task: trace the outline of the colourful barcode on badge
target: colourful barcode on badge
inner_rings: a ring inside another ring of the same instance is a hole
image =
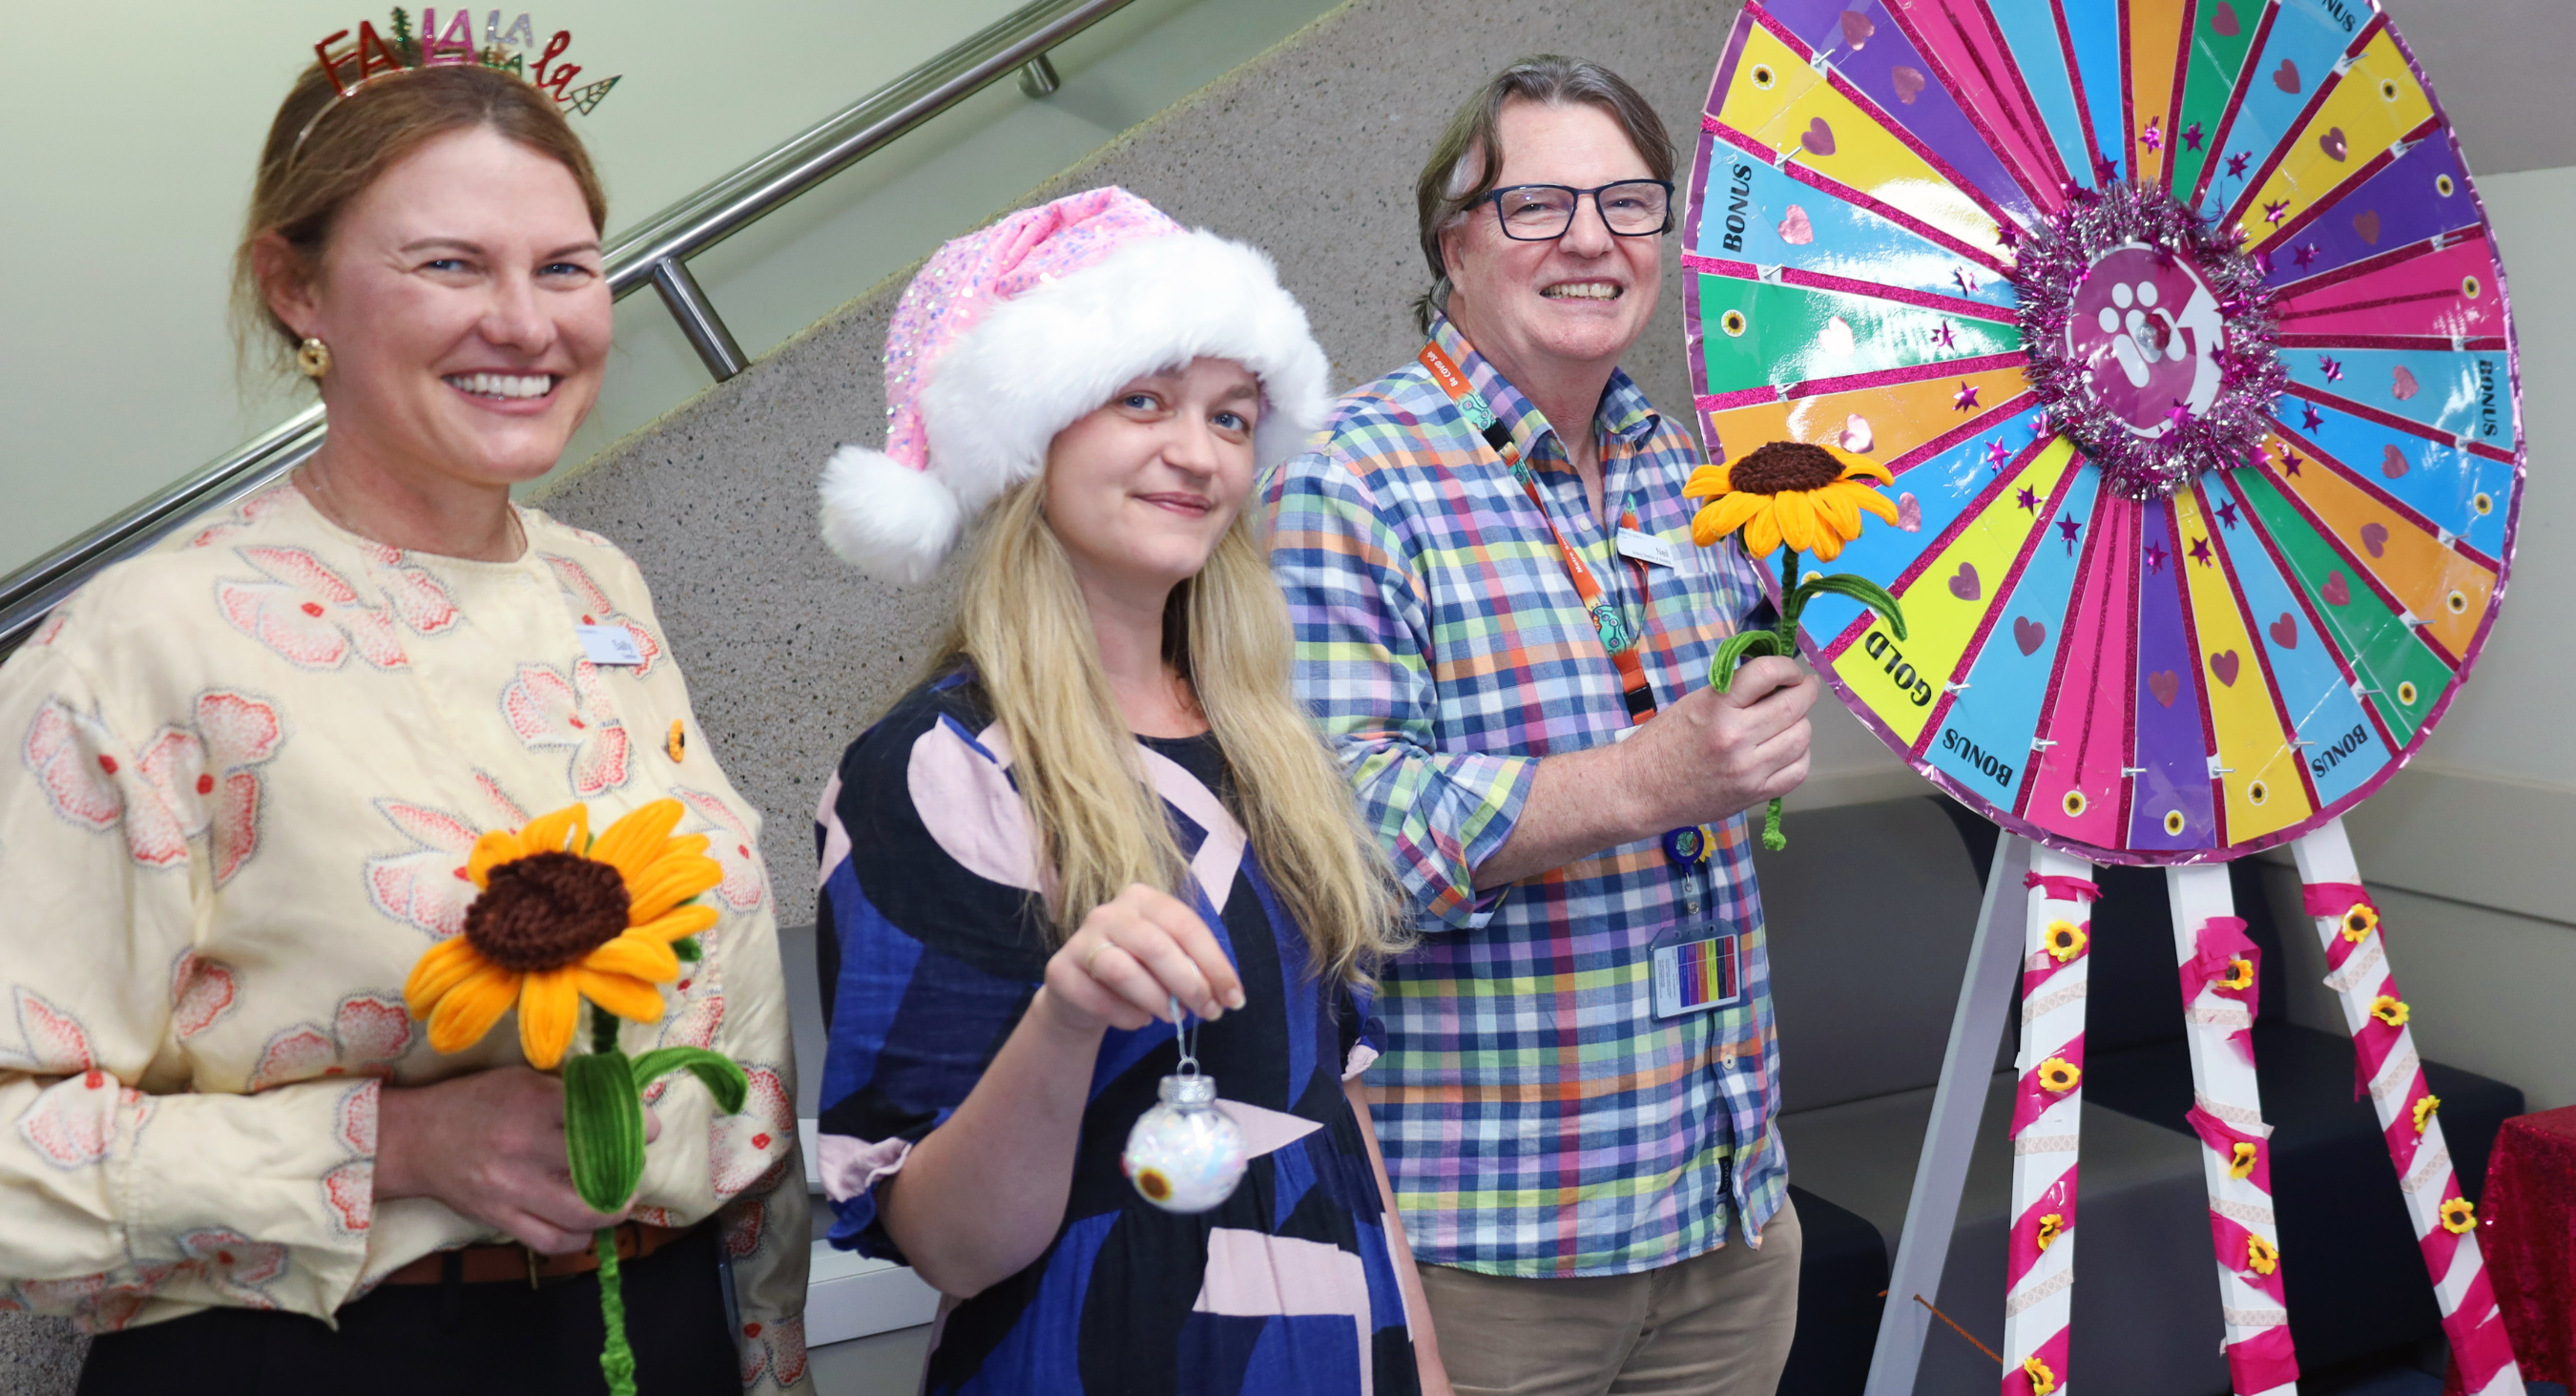
[[[1653,956],[1653,984],[1657,1017],[1667,1017],[1702,1009],[1731,1006],[1741,998],[1737,936],[1726,934],[1687,943],[1658,947]]]

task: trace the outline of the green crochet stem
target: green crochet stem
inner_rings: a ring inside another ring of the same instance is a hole
[[[645,1132],[641,1091],[670,1072],[687,1071],[705,1084],[722,1114],[740,1113],[747,1099],[747,1077],[741,1067],[714,1051],[693,1047],[664,1047],[630,1059],[618,1049],[618,1023],[607,1011],[592,1004],[592,1051],[569,1058],[563,1065],[568,1163],[577,1192],[597,1212],[616,1213],[634,1196],[644,1168]],[[635,1359],[628,1339],[613,1227],[595,1232],[605,1338],[600,1363],[611,1396],[635,1396]]]
[[[1739,633],[1722,643],[1711,663],[1710,685],[1725,691],[1744,658],[1760,656],[1796,657],[1798,625],[1805,605],[1817,595],[1829,593],[1847,596],[1880,613],[1898,640],[1906,639],[1906,627],[1899,607],[1893,596],[1873,582],[1853,574],[1818,575],[1799,582],[1797,549],[1784,546],[1780,551],[1781,605],[1773,628]],[[1783,800],[1775,796],[1767,805],[1762,834],[1763,848],[1774,853],[1785,849],[1787,840],[1782,830]]]
[[[602,1318],[606,1336],[599,1363],[611,1396],[636,1396],[636,1362],[628,1339],[614,1228],[600,1228],[595,1234],[595,1251],[598,1258]]]

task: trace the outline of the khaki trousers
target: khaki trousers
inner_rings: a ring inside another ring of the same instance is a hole
[[[1499,1277],[1428,1263],[1419,1267],[1439,1349],[1450,1380],[1462,1396],[1773,1396],[1794,1337],[1802,1232],[1794,1207],[1785,1200],[1755,1251],[1737,1233],[1721,1248],[1657,1269],[1628,1275],[1564,1279]]]

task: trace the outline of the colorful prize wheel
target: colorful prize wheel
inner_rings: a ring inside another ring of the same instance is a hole
[[[2524,471],[2511,324],[2491,234],[2443,112],[2396,31],[2363,0],[1769,0],[1745,5],[1706,102],[1687,215],[1688,329],[1699,412],[1712,454],[1728,459],[1775,438],[1830,444],[1888,465],[1901,523],[1869,526],[1832,566],[1877,580],[1902,601],[1907,639],[1853,601],[1828,595],[1806,610],[1804,645],[1844,701],[1914,768],[2003,827],[2091,861],[2156,864],[2230,858],[2295,837],[2352,808],[2422,743],[2468,674],[2503,596]]]

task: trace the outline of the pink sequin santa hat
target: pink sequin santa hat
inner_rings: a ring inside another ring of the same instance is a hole
[[[1280,286],[1270,258],[1252,247],[1181,226],[1133,194],[1114,187],[1087,191],[1019,212],[942,247],[908,286],[891,321],[885,364],[889,424],[883,451],[845,443],[829,459],[821,485],[823,536],[836,555],[881,580],[906,584],[926,579],[951,549],[964,524],[1010,486],[1040,474],[1053,437],[1137,376],[1211,356],[1241,363],[1259,379],[1264,397],[1254,439],[1257,467],[1265,470],[1291,456],[1322,421],[1327,407],[1326,361],[1297,302]]]

